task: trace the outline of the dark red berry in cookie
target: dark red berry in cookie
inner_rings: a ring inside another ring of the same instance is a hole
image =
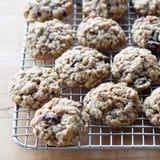
[[[56,124],[60,123],[60,121],[56,116],[48,114],[46,114],[42,116],[42,120],[44,121],[48,121],[47,122],[51,120],[53,122]]]
[[[147,42],[147,48],[151,51],[153,52],[151,53],[156,53],[156,54],[160,53],[160,43],[156,41],[150,40]]]

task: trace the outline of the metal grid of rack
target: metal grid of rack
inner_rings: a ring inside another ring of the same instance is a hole
[[[88,134],[84,135],[81,140],[78,141],[78,143],[71,146],[65,147],[53,147],[45,145],[43,142],[33,136],[32,131],[30,124],[31,119],[34,115],[35,111],[19,108],[16,104],[14,111],[13,123],[12,132],[12,136],[15,142],[21,146],[30,149],[100,149],[123,148],[160,148],[160,129],[150,124],[148,120],[141,114],[134,124],[129,126],[124,126],[116,128],[111,128],[105,125],[102,125],[100,121],[90,120],[89,126],[89,130]],[[24,70],[30,68],[35,65],[43,67],[54,67],[54,59],[44,61],[31,58],[26,52],[24,45],[25,41],[23,44],[22,53],[20,61],[20,70]],[[131,37],[131,28],[134,21],[138,16],[137,16],[132,7],[130,2],[128,2],[128,13],[118,22],[124,30],[127,36],[127,43],[124,47],[128,45],[133,45]],[[74,9],[72,15],[65,19],[65,22],[72,24],[75,35],[76,33],[77,27],[84,17],[82,13],[82,5],[80,0],[74,0]],[[61,85],[61,92],[60,97],[66,97],[82,102],[83,98],[86,94],[87,90],[83,88],[67,88]],[[156,82],[156,83],[152,85],[150,89],[142,93],[139,93],[142,102],[146,96],[150,94],[152,90],[159,86],[160,82]],[[109,56],[110,64],[112,63],[112,59],[114,56],[121,48],[113,51],[108,51],[107,54]],[[26,22],[24,34],[24,38],[26,37],[28,30],[29,26]],[[112,81],[112,74],[107,80],[105,81]],[[77,40],[73,40],[73,45],[77,45]],[[160,60],[159,56],[157,60]]]

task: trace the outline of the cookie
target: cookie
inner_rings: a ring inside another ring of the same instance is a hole
[[[64,52],[71,46],[72,40],[72,29],[71,25],[62,23],[62,22],[56,19],[55,19],[51,21],[41,22],[36,22],[30,26],[28,34],[26,37],[25,41],[25,45],[27,53],[30,54],[31,57],[38,59],[44,60],[52,58],[56,58],[62,54]]]
[[[133,6],[137,13],[141,15],[142,16],[151,15],[160,16],[160,1],[158,0],[132,0],[132,2]]]
[[[110,69],[110,65],[105,61],[107,61],[107,57],[95,49],[87,47],[80,46],[76,46],[62,54],[55,62],[55,70],[58,74],[59,76],[62,80],[65,85],[69,87],[83,87],[90,88],[94,87],[100,83],[103,79],[108,77]]]
[[[151,95],[148,96],[144,101],[143,107],[143,111],[148,119],[149,119],[150,123],[158,127],[160,127],[160,87],[159,87],[155,89],[154,89],[151,94]]]
[[[97,87],[92,89],[88,92],[84,98],[83,102],[84,104],[83,110],[88,113],[91,117],[92,118],[102,120],[102,123],[107,125],[111,127],[115,127],[132,124],[137,118],[142,108],[137,91],[129,87],[127,87],[125,83],[119,83],[115,84],[111,82],[107,82],[109,83],[103,83],[101,84]]]
[[[54,70],[50,68],[32,67],[32,68],[22,71],[20,71],[16,74],[12,76],[10,81],[9,84],[9,92],[11,97],[13,101],[21,107],[29,109],[36,109],[40,108],[44,104],[54,97],[58,95],[59,97],[61,80],[58,79],[58,75],[57,74]]]
[[[99,50],[115,49],[126,42],[126,38],[125,34],[123,30],[119,25],[118,23],[111,19],[107,19],[100,17],[94,17],[90,16],[86,18],[79,24],[77,32],[77,37],[79,44],[83,45],[84,46],[95,48]]]
[[[126,12],[128,8],[128,0],[91,0],[93,1],[89,0],[83,0],[83,4],[82,9],[83,13],[87,16],[98,16],[106,18],[111,18],[115,20],[117,20],[121,18]]]
[[[144,48],[148,48],[150,50],[154,53],[159,53],[160,51],[160,18],[155,16],[147,16],[145,17],[141,17],[136,20],[135,21],[132,27],[131,34],[132,32],[132,38],[134,42],[135,43],[140,47]]]
[[[25,7],[23,13],[23,15],[27,22],[28,22],[32,23],[37,21],[42,22],[49,20],[53,20],[54,18],[61,19],[65,17],[71,13],[72,12],[73,4],[72,0],[55,0],[29,0],[28,4]]]
[[[160,71],[160,67],[159,67],[157,59],[155,55],[151,54],[151,50],[150,52],[149,50],[130,46],[126,48],[121,50],[117,55],[115,55],[111,69],[111,71],[113,75],[114,78],[120,82],[125,82],[130,85],[134,87],[136,90],[141,91],[142,91],[150,87],[152,83],[159,79]]]
[[[47,145],[52,146],[65,146],[72,145],[78,141],[88,130],[88,125],[89,115],[81,111],[82,105],[78,102],[73,101],[66,98],[53,98],[52,100],[47,103],[41,108],[37,110],[32,120],[31,121],[31,125],[33,128],[33,134],[40,139],[42,139]]]

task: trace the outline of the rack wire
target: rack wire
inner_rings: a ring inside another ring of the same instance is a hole
[[[48,146],[38,139],[33,136],[32,129],[30,125],[30,122],[35,112],[34,110],[30,110],[19,108],[18,105],[15,105],[14,112],[12,132],[12,136],[15,142],[19,145],[26,148],[31,149],[101,149],[124,148],[160,148],[160,129],[150,124],[147,118],[141,113],[139,117],[135,123],[129,126],[123,126],[116,128],[111,128],[106,125],[101,124],[101,121],[90,120],[89,126],[89,130],[88,134],[84,135],[77,143],[71,146],[63,147],[56,147]],[[29,25],[27,22],[25,25],[24,38],[21,57],[20,62],[20,67],[19,65],[20,70],[24,70],[30,68],[35,65],[43,67],[54,67],[54,59],[42,61],[43,60],[37,60],[30,57],[26,51],[24,43],[25,43],[25,38],[28,32]],[[133,9],[130,0],[128,3],[128,11],[126,15],[118,22],[124,30],[127,36],[127,44],[123,46],[123,48],[129,45],[134,45],[131,38],[131,28],[134,21],[138,17]],[[74,0],[74,7],[73,14],[65,19],[65,23],[69,23],[73,26],[74,33],[76,36],[76,31],[79,24],[85,16],[82,13],[82,2],[79,0]],[[68,88],[61,85],[61,90],[60,97],[68,97],[69,99],[73,99],[82,102],[84,97],[87,92],[87,90],[83,88]],[[139,94],[141,100],[143,103],[144,98],[150,94],[152,90],[160,85],[160,80],[154,84],[146,91]],[[121,48],[116,49],[118,50],[103,52],[109,56],[110,64],[112,64],[113,57]],[[110,73],[110,77],[105,81],[112,81],[112,76]],[[77,41],[75,39],[73,42],[73,46],[77,45]],[[157,56],[159,61],[160,61],[159,55]]]

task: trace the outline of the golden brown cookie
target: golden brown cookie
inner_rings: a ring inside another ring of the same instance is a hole
[[[78,102],[73,101],[66,98],[53,98],[52,100],[47,103],[41,108],[37,110],[31,122],[31,126],[33,127],[33,134],[40,139],[42,139],[47,145],[52,146],[65,146],[72,145],[78,141],[88,130],[88,126],[89,116],[81,110],[82,105]]]
[[[67,51],[57,59],[56,58],[55,65],[55,70],[58,74],[59,76],[62,80],[65,85],[69,87],[82,87],[91,88],[96,86],[109,76],[110,70],[110,65],[105,61],[107,61],[107,57],[95,49],[87,47],[79,46],[77,46]]]
[[[141,103],[138,94],[138,92],[133,89],[129,87],[127,87],[125,83],[118,83],[116,84],[109,82],[101,84],[98,87],[94,88],[87,93],[85,97],[83,102],[84,104],[83,110],[89,114],[91,118],[102,120],[102,123],[107,125],[111,127],[115,127],[132,124],[137,118],[139,114],[139,113],[142,109]]]
[[[77,38],[79,43],[84,46],[95,48],[99,50],[115,49],[120,46],[126,43],[126,37],[124,31],[117,22],[111,19],[108,19],[100,17],[94,17],[90,16],[86,18],[79,24],[79,26],[77,32]]]
[[[18,73],[11,77],[11,79],[9,85],[9,92],[12,99],[19,107],[30,109],[37,109],[39,108],[51,99],[56,96],[59,96],[60,92],[60,88],[61,80],[58,79],[58,75],[57,74],[54,70],[50,68],[33,67],[31,68],[23,71],[19,71]]]
[[[56,58],[59,56],[64,52],[71,46],[72,40],[72,29],[71,25],[67,24],[64,23],[56,19],[55,19],[51,21],[41,22],[36,22],[29,27],[28,35],[27,36],[25,41],[25,45],[27,53],[32,57],[38,59],[44,60],[52,58]]]

